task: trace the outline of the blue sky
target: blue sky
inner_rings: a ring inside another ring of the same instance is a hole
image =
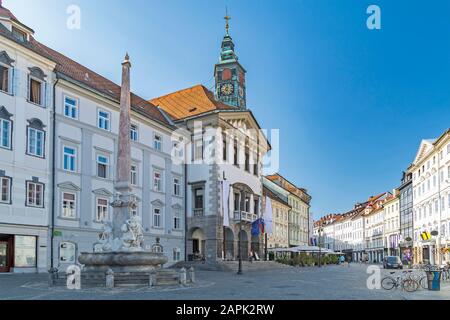
[[[280,128],[281,173],[300,186],[307,188],[313,197],[312,210],[316,216],[350,210],[356,201],[361,201],[372,195],[393,189],[399,185],[402,171],[412,162],[421,139],[437,137],[450,126],[450,2],[446,0],[422,1],[400,0],[295,0],[290,1],[250,0],[161,0],[157,1],[131,0],[126,1],[88,0],[4,0],[4,5],[13,11],[20,20],[35,30],[37,39],[116,82],[120,81],[120,64],[126,51],[130,52],[133,64],[132,86],[134,91],[147,99],[201,83],[208,87],[213,85],[213,66],[218,61],[220,44],[224,31],[224,12],[227,5],[232,17],[230,32],[235,42],[240,61],[247,70],[248,104],[264,129]],[[372,4],[380,5],[382,15],[382,30],[371,31],[366,28],[366,8]],[[74,3],[81,8],[81,30],[67,30],[66,25],[66,8]]]

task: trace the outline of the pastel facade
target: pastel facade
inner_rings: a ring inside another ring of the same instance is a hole
[[[279,174],[276,174],[265,177],[279,186],[289,192],[288,197],[288,203],[291,207],[289,221],[289,246],[294,247],[304,245],[309,245],[310,241],[309,227],[310,221],[310,208],[311,198],[306,189],[300,188],[296,186]]]
[[[430,140],[423,140],[420,146],[415,159],[409,170],[412,174],[414,224],[414,262],[419,263],[426,262],[439,264],[449,260],[449,253],[447,253],[447,249],[450,244],[450,142],[450,130],[446,130],[439,138]],[[430,238],[422,238],[422,233],[434,233]]]
[[[271,198],[273,220],[272,233],[268,234],[267,241],[267,248],[289,248],[289,215],[291,208],[288,203],[286,198],[284,198],[280,195],[276,194],[266,187],[264,187],[263,192],[263,196],[262,200],[263,208],[267,207],[266,206],[266,198]]]
[[[400,203],[398,190],[394,190],[393,195],[388,198],[383,205],[384,209],[384,248],[386,256],[400,256],[399,248],[400,238]]]
[[[53,70],[56,64],[26,45],[32,38],[34,31],[20,23],[10,11],[0,6],[0,73],[1,77],[0,102],[0,272],[42,272],[47,271],[49,231],[48,233],[49,211],[51,204],[51,178],[52,122],[51,108],[53,104],[52,94],[54,78]]]

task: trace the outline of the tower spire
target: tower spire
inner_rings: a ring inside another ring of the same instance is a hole
[[[224,18],[226,21],[226,35],[229,36],[229,22],[231,19],[231,15],[230,17],[228,13],[228,9],[226,6],[226,16]]]

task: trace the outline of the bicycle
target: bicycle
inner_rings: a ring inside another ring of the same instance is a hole
[[[382,279],[381,284],[382,288],[386,290],[391,290],[395,288],[396,289],[400,287],[407,292],[413,292],[418,290],[419,286],[419,285],[416,280],[413,279],[410,274],[408,276],[409,271],[403,271],[401,275],[400,275],[395,278],[392,276],[396,273],[394,272],[390,272],[391,276],[388,276]]]
[[[417,282],[422,289],[428,289],[428,280],[426,275],[423,270],[413,270],[411,273],[410,277]]]

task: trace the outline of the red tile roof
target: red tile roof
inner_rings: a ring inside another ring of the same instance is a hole
[[[22,42],[13,37],[11,32],[2,25],[0,25],[0,35],[4,36],[9,39],[56,63],[56,67],[55,72],[96,91],[120,103],[120,97],[121,87],[110,80],[102,76],[62,54],[50,48],[39,42],[31,35],[29,42]],[[170,123],[158,108],[144,99],[132,93],[131,98],[132,109],[141,114],[166,126],[171,126]],[[21,24],[11,12],[2,6],[0,0],[0,16],[9,18]]]
[[[267,196],[267,197],[271,198],[271,199],[281,203],[290,208],[292,207],[284,200],[271,190],[265,186],[263,188],[263,196]]]
[[[12,13],[10,10],[2,6],[1,1],[0,2],[0,15],[1,17],[5,17],[16,20],[17,22],[17,19]]]
[[[30,42],[37,51],[48,57],[56,63],[56,72],[66,76],[78,82],[118,101],[120,101],[120,97],[121,87],[113,82],[71,59],[64,55],[44,45],[32,38],[31,38]],[[167,120],[157,108],[157,107],[140,97],[132,93],[131,96],[131,103],[134,111],[142,113],[150,118],[158,121],[166,125],[170,124]]]
[[[178,91],[167,95],[149,100],[152,104],[160,107],[173,118],[177,120],[199,115],[208,112],[216,110],[233,110],[237,109],[216,100],[213,92],[212,92],[202,85],[196,85],[196,86]]]

